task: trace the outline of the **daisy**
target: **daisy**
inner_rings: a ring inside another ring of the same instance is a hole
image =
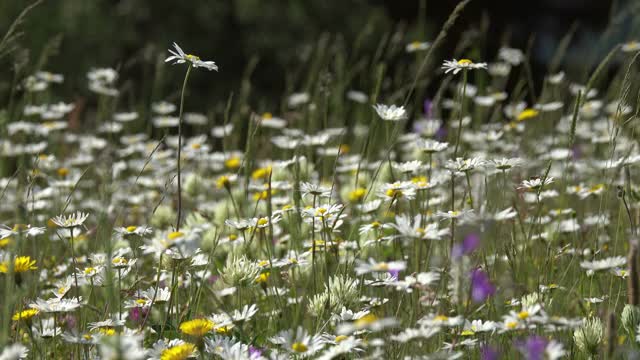
[[[364,262],[360,260],[356,260],[355,272],[358,276],[366,274],[372,272],[391,272],[396,273],[402,271],[406,269],[406,262],[402,261],[378,262],[371,258],[369,258],[368,262]]]
[[[524,54],[520,49],[504,47],[499,49],[498,57],[502,60],[514,66],[518,65],[524,61]]]
[[[463,210],[456,210],[452,211],[450,210],[446,212],[439,211],[436,213],[436,217],[438,217],[444,220],[445,219],[453,219],[462,220],[467,219],[473,217],[474,213],[474,209],[465,209]]]
[[[538,177],[533,177],[528,180],[524,180],[518,188],[518,189],[537,190],[541,189],[542,187],[550,184],[554,182],[554,178],[552,177],[547,177],[543,179]]]
[[[59,215],[51,219],[52,222],[59,227],[72,229],[83,225],[87,218],[88,218],[89,214],[78,211],[67,216],[63,215]]]
[[[514,167],[520,166],[523,162],[520,158],[501,158],[503,159],[498,159],[490,160],[493,166],[494,165],[497,170],[499,170],[503,171],[508,170]]]
[[[636,52],[640,50],[640,42],[636,40],[632,40],[624,44],[623,45],[621,49],[624,52]]]
[[[44,313],[54,313],[69,312],[74,311],[79,308],[83,305],[82,298],[61,299],[57,298],[53,298],[48,300],[38,299],[33,303],[30,304],[29,307],[37,310]]]
[[[165,62],[173,61],[173,65],[189,62],[191,66],[196,67],[194,68],[200,67],[204,68],[208,70],[213,70],[217,71],[218,69],[217,65],[212,61],[202,61],[198,56],[187,54],[174,42],[173,44],[175,51],[168,49],[171,55],[165,59]]]
[[[404,343],[417,339],[428,339],[439,333],[442,330],[438,327],[421,327],[419,328],[409,328],[405,329],[399,333],[390,336],[390,339],[397,342]]]
[[[405,46],[405,48],[406,52],[410,53],[425,50],[429,48],[431,44],[429,42],[425,42],[413,41]]]
[[[603,259],[591,261],[582,261],[580,264],[581,268],[586,269],[588,274],[592,274],[597,271],[606,270],[620,267],[626,264],[627,260],[625,257],[619,256],[614,256],[616,257],[611,257]]]
[[[464,59],[458,60],[454,59],[451,61],[445,60],[442,67],[445,71],[445,74],[452,71],[454,75],[462,70],[475,69],[487,69],[487,63],[475,63],[468,59]]]
[[[435,140],[427,139],[420,139],[417,143],[417,148],[424,153],[431,154],[443,151],[447,148],[449,144],[445,142],[439,142]]]
[[[123,237],[134,235],[139,236],[145,236],[149,235],[153,233],[153,231],[151,227],[143,226],[135,226],[131,225],[133,226],[122,227],[116,228],[114,229],[116,233]]]
[[[341,335],[347,335],[364,330],[372,332],[377,332],[386,329],[394,327],[398,325],[398,321],[394,318],[379,318],[373,314],[370,313],[354,321],[349,323],[345,323],[338,325],[336,332]]]
[[[416,192],[415,185],[410,181],[408,182],[397,182],[389,184],[387,183],[382,185],[379,190],[379,196],[386,201],[391,201],[403,199],[407,200],[411,200],[415,198]]]
[[[0,352],[0,359],[5,360],[9,360],[26,359],[29,354],[29,349],[23,345],[19,343],[8,345]]]
[[[280,346],[285,351],[293,355],[301,356],[305,357],[313,355],[325,347],[325,342],[320,335],[309,335],[307,331],[301,327],[298,327],[294,334],[293,330],[288,330],[282,331],[275,336],[269,339],[269,341]]]
[[[402,106],[398,107],[395,105],[390,106],[382,104],[378,104],[373,106],[378,115],[381,119],[389,121],[398,121],[406,119],[408,115],[404,107]]]
[[[325,197],[327,198],[331,196],[331,188],[307,182],[302,182],[300,185],[300,192],[302,193],[302,197],[307,197],[305,196],[311,195],[315,198],[316,197]]]
[[[260,116],[256,116],[255,118],[258,125],[264,127],[276,129],[281,129],[287,126],[287,121],[281,118],[273,116],[270,112],[265,112]]]

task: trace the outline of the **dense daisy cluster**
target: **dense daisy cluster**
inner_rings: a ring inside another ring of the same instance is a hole
[[[0,180],[0,285],[2,292],[0,359],[305,359],[545,359],[638,356],[640,337],[640,270],[638,266],[639,149],[635,129],[638,121],[636,43],[628,43],[613,55],[621,63],[609,88],[594,77],[577,81],[559,70],[546,75],[543,87],[534,92],[523,51],[503,46],[487,64],[467,59],[444,61],[433,77],[443,84],[436,97],[400,100],[380,70],[369,91],[356,90],[347,81],[334,87],[327,81],[289,94],[278,108],[254,110],[248,103],[224,109],[224,118],[189,111],[188,75],[215,77],[216,64],[186,53],[175,43],[166,61],[187,69],[180,97],[154,101],[145,108],[129,108],[119,98],[123,86],[117,69],[95,67],[87,75],[87,88],[97,100],[98,108],[81,116],[76,103],[57,99],[55,89],[65,76],[38,70],[19,84],[25,95],[0,144],[4,175]],[[414,41],[404,47],[406,57],[430,55],[433,43]]]

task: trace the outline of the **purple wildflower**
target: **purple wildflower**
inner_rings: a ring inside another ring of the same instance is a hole
[[[471,272],[471,295],[474,302],[483,302],[487,300],[490,296],[494,295],[496,291],[496,287],[492,284],[487,274],[483,270],[478,268]]]
[[[455,244],[452,250],[452,255],[454,258],[458,258],[464,255],[467,255],[471,253],[476,249],[477,249],[480,243],[480,237],[476,234],[471,234],[467,235],[461,244]]]
[[[431,115],[433,103],[431,99],[428,98],[424,100],[423,104],[423,108],[425,116],[427,119],[431,118]]]
[[[484,360],[498,360],[499,358],[499,352],[494,348],[490,346],[486,345],[481,348],[481,359]]]
[[[446,126],[442,125],[437,131],[435,135],[436,140],[441,141],[442,141],[447,138],[448,131]]]
[[[263,350],[257,347],[255,347],[251,345],[250,347],[249,345],[249,352],[250,358],[254,358],[261,357],[263,352]]]
[[[527,360],[543,360],[546,348],[548,341],[544,337],[538,336],[529,336],[526,340],[522,341],[516,341],[515,345]]]

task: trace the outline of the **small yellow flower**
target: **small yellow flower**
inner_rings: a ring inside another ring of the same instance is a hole
[[[216,185],[218,189],[227,188],[229,188],[230,184],[230,180],[228,176],[221,175],[216,181]]]
[[[32,260],[30,256],[20,256],[14,259],[14,267],[13,271],[16,273],[20,273],[30,271],[28,270],[33,270],[37,269],[36,265],[36,260]],[[0,273],[7,273],[9,265],[7,261],[0,263]]]
[[[269,191],[267,190],[259,192],[258,192],[253,195],[253,199],[257,201],[258,200],[265,200],[269,198]]]
[[[256,279],[256,283],[266,283],[268,280],[270,276],[270,272],[264,272],[266,273],[261,273]]]
[[[108,336],[112,336],[116,334],[116,333],[115,329],[107,327],[108,328],[102,328],[98,329],[98,332],[103,335]]]
[[[234,170],[238,169],[241,165],[241,160],[237,157],[233,157],[228,159],[227,159],[224,164],[225,164],[225,167],[229,169]]]
[[[534,109],[529,108],[524,110],[519,113],[516,119],[518,121],[522,121],[530,119],[535,117],[538,116],[539,112],[538,111]]]
[[[194,354],[196,350],[196,346],[191,343],[185,343],[183,344],[177,345],[162,351],[160,359],[163,360],[184,360],[190,357]]]
[[[181,323],[179,327],[181,332],[188,335],[196,337],[202,337],[212,330],[213,330],[215,324],[211,320],[207,319],[194,319]]]
[[[12,320],[15,321],[27,321],[31,319],[33,317],[39,314],[39,311],[35,309],[28,309],[16,313],[12,316]]]
[[[358,202],[362,200],[366,194],[366,189],[362,188],[357,188],[349,193],[349,200],[353,202]]]
[[[268,178],[271,173],[271,166],[267,166],[267,167],[257,169],[253,171],[252,176],[253,179],[256,180]]]

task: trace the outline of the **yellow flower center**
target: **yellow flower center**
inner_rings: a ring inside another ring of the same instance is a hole
[[[461,59],[457,61],[458,65],[466,66],[467,65],[473,64],[473,62],[469,59]]]
[[[129,226],[126,228],[127,232],[134,232],[137,228],[137,226]]]
[[[449,318],[447,316],[443,315],[439,315],[435,316],[434,320],[439,321],[447,321]]]
[[[69,173],[69,169],[64,167],[57,169],[57,174],[61,177],[66,177]]]
[[[389,189],[386,191],[386,195],[389,197],[395,198],[399,198],[403,196],[403,192],[401,190],[397,189]]]
[[[340,336],[335,336],[337,337],[333,340],[337,343],[338,343],[348,338],[346,335],[338,335]]]
[[[262,114],[262,119],[265,120],[269,120],[273,118],[273,116],[270,112],[266,112]]]
[[[229,169],[237,169],[240,167],[241,163],[240,159],[237,157],[233,157],[231,158],[226,160],[225,163],[225,167],[227,167]]]
[[[530,314],[529,313],[529,312],[525,310],[518,313],[517,315],[519,319],[524,320],[528,318]]]
[[[189,54],[188,54],[184,57],[188,60],[193,62],[194,61],[199,61],[200,59],[201,58],[195,55]]]
[[[128,260],[122,257],[117,257],[112,260],[112,263],[115,265],[126,265],[128,262]]]
[[[257,225],[260,226],[264,226],[268,224],[269,222],[269,220],[268,219],[263,217],[264,218],[261,218],[257,221]]]
[[[308,351],[308,347],[304,344],[300,342],[295,342],[297,343],[292,344],[292,350],[299,353],[303,353],[307,351]]]
[[[373,323],[377,320],[377,317],[373,314],[370,313],[356,320],[355,323],[356,327],[363,327],[369,325]]]
[[[171,240],[175,240],[183,236],[185,234],[179,231],[175,231],[168,234],[168,239]]]

